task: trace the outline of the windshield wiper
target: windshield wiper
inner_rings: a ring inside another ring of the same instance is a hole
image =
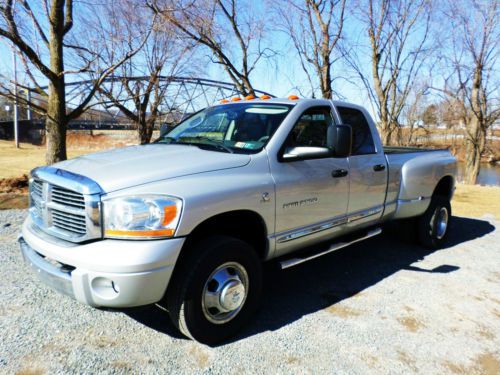
[[[229,147],[223,144],[206,137],[198,136],[193,137],[182,137],[178,138],[172,137],[163,137],[159,143],[170,144],[180,144],[198,146],[209,146],[219,150],[222,150],[229,153],[234,153],[234,151]],[[195,142],[189,141],[191,140],[195,140]],[[167,140],[169,142],[163,142]],[[201,141],[203,142],[196,142]]]
[[[168,144],[177,143],[177,139],[173,137],[168,136],[166,137],[159,138],[154,142],[157,143],[163,143]],[[165,142],[165,141],[169,141],[170,142]]]
[[[190,142],[188,143],[195,144],[200,144],[212,146],[218,149],[224,150],[225,151],[229,153],[234,153],[234,151],[229,147],[221,143],[207,137],[200,136],[197,136],[193,137],[186,137],[186,138],[195,140],[199,140],[208,143],[194,142]],[[182,141],[183,138],[181,136],[180,140]]]

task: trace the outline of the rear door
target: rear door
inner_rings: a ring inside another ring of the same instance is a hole
[[[380,218],[383,210],[385,199],[387,183],[387,169],[386,160],[381,146],[374,140],[377,135],[372,133],[376,131],[374,124],[369,125],[370,118],[365,112],[365,110],[355,106],[343,105],[336,105],[336,109],[342,122],[351,126],[353,133],[353,144],[351,156],[349,158],[350,191],[347,211],[349,226],[357,226],[361,223],[374,221]]]

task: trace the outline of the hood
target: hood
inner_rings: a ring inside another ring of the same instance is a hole
[[[203,150],[195,146],[183,145],[152,144],[148,145],[133,146],[102,152],[87,155],[55,164],[54,167],[85,176],[97,182],[105,192],[109,192],[156,181],[199,173],[225,169],[241,167],[249,163],[251,156],[243,154],[233,154],[208,150]]]

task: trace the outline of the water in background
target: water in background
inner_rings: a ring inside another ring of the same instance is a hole
[[[480,168],[479,176],[478,177],[477,184],[482,185],[487,185],[500,186],[500,165],[496,164],[485,163],[481,163]],[[459,161],[458,166],[458,176],[457,181],[462,182],[464,178],[463,178],[465,170],[465,163]]]

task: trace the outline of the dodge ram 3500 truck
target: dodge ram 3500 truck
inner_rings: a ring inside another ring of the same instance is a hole
[[[455,184],[456,160],[449,152],[417,149],[383,148],[373,120],[363,107],[342,102],[292,97],[288,99],[261,99],[233,101],[207,108],[193,115],[168,132],[163,132],[154,143],[92,154],[33,170],[30,179],[30,209],[19,239],[24,259],[49,286],[88,305],[120,308],[163,302],[175,326],[185,335],[201,342],[214,344],[234,334],[256,311],[263,286],[262,263],[274,259],[285,269],[380,233],[382,224],[389,220],[413,218],[420,243],[436,249],[446,240],[451,213],[450,204]]]

